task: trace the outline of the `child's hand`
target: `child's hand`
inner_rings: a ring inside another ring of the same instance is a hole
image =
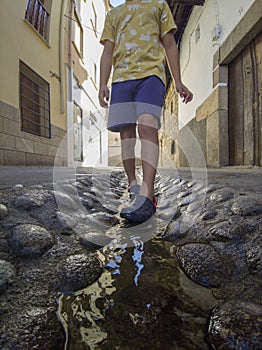
[[[191,91],[184,85],[181,82],[180,84],[176,84],[176,89],[179,94],[182,99],[183,97],[183,101],[181,102],[187,103],[191,101],[192,101],[193,97],[193,95]]]
[[[109,90],[107,86],[103,86],[105,87],[101,87],[99,91],[99,100],[101,107],[105,107],[104,108],[108,107],[109,103],[109,97],[110,93]]]

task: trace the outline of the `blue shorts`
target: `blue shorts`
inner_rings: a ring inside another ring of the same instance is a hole
[[[143,114],[152,114],[158,121],[158,129],[161,125],[160,121],[162,108],[165,96],[165,86],[161,79],[153,75],[145,78],[113,83],[112,85],[110,105],[108,121],[108,128],[110,131],[119,132],[121,127],[131,124],[136,124],[139,116]]]

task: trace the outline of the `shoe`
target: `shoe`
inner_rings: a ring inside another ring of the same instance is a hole
[[[153,201],[147,197],[146,197],[142,195],[137,195],[131,207],[125,208],[122,209],[120,213],[120,217],[132,222],[136,223],[140,223],[144,222],[154,215],[154,214],[156,210],[156,202],[155,200]]]
[[[132,201],[138,194],[139,196],[140,191],[140,187],[142,187],[138,184],[134,184],[136,185],[129,186],[128,189],[129,195],[129,197]]]

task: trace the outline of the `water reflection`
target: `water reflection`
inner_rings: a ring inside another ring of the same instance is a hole
[[[142,262],[142,256],[144,252],[144,245],[143,241],[139,240],[139,237],[131,237],[131,239],[134,245],[134,252],[132,258],[135,263],[135,265],[137,268],[137,272],[134,278],[134,282],[137,287],[138,285],[138,279],[142,270],[144,267],[143,263]]]
[[[80,342],[85,346],[82,348],[86,348],[87,344],[91,350],[95,349],[97,344],[106,339],[107,335],[108,334],[99,327],[99,321],[104,318],[104,311],[114,302],[109,298],[116,289],[113,285],[112,273],[106,271],[100,276],[99,280],[90,286],[82,290],[69,295],[62,294],[59,299],[59,307],[58,311],[59,317],[65,331],[66,338],[65,342],[64,349],[80,349],[76,344]],[[100,298],[103,302],[103,309],[101,310],[97,304],[97,303]]]
[[[188,279],[179,269],[170,243],[152,241],[144,243],[139,236],[132,236],[133,248],[126,242],[122,244],[120,238],[114,239],[110,244],[97,252],[104,270],[98,281],[84,289],[69,295],[62,294],[59,298],[58,315],[65,331],[65,339],[64,350],[76,350],[89,349],[94,350],[131,349],[191,349],[209,349],[204,340],[205,324],[209,311],[216,302],[208,289],[197,285]]]

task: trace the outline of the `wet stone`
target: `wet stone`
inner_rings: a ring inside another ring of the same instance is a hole
[[[7,208],[4,204],[0,204],[0,220],[4,219],[8,214],[8,210]]]
[[[214,219],[217,215],[217,211],[214,209],[210,209],[212,210],[208,210],[204,212],[201,216],[201,218],[204,222],[205,221]]]
[[[99,200],[93,193],[85,192],[82,194],[84,200],[89,199],[93,201],[94,202],[99,202]]]
[[[212,292],[215,298],[220,299],[226,300],[233,299],[252,301],[262,304],[262,297],[261,293],[262,287],[262,279],[255,276],[249,276],[245,275],[245,277],[240,279],[242,280],[237,282],[234,280],[230,281],[216,289],[213,289]]]
[[[112,192],[115,198],[119,198],[123,196],[123,192],[124,193],[122,189],[116,189],[118,188],[114,189],[113,188]]]
[[[181,199],[182,198],[190,195],[190,192],[188,191],[184,191],[180,192],[177,196],[177,198]]]
[[[37,207],[39,207],[43,205],[45,201],[45,197],[43,194],[36,192],[32,193],[27,193],[20,196],[16,198],[15,203],[15,207],[18,208],[31,209]]]
[[[15,184],[13,188],[19,190],[19,189],[23,189],[24,187],[24,185],[22,184],[16,184],[16,186]]]
[[[174,218],[175,216],[180,215],[179,209],[176,207],[172,207],[171,205],[171,207],[161,210],[159,209],[157,212],[157,217],[163,220],[168,222]]]
[[[29,215],[30,211],[25,211],[15,210],[14,208],[10,208],[9,213],[9,215],[4,218],[1,222],[2,227],[6,230],[9,230],[18,225],[25,224],[36,224],[38,223],[36,219],[33,218]]]
[[[199,211],[200,212],[203,206],[203,203],[199,201],[194,201],[188,205],[187,210],[188,213],[196,211]]]
[[[213,310],[209,321],[208,334],[208,339],[213,349],[234,349],[257,350],[261,349],[262,339],[261,331],[262,327],[262,305],[239,300],[231,300],[217,307]]]
[[[210,195],[210,200],[216,202],[224,202],[230,200],[232,197],[233,199],[233,194],[231,190],[225,188],[225,189],[216,190],[215,192]]]
[[[77,196],[78,194],[77,188],[71,184],[67,183],[65,183],[60,185],[60,184],[56,186],[56,190],[59,192],[60,192],[64,193],[70,196]]]
[[[83,190],[85,187],[83,184],[77,181],[74,183],[74,187],[75,185],[77,189],[78,187],[79,190]]]
[[[196,196],[194,194],[190,194],[192,195],[189,195],[185,197],[179,202],[178,206],[185,206],[191,203],[195,200]]]
[[[232,224],[227,221],[223,221],[218,224],[214,225],[210,230],[210,231],[215,238],[225,239],[226,240],[230,240],[239,238],[243,230],[240,226],[241,225],[233,224]]]
[[[103,204],[103,209],[110,214],[116,214],[118,213],[118,209],[115,205],[111,204],[105,204],[104,206]]]
[[[253,239],[246,243],[244,247],[246,255],[246,260],[248,264],[249,271],[254,275],[261,277],[262,277],[262,248],[261,250],[262,242],[262,238],[259,232],[258,235],[253,238]]]
[[[98,279],[102,272],[99,260],[95,256],[91,255],[81,254],[73,255],[66,258],[64,262],[59,263],[56,270],[57,270],[58,286],[60,291],[66,293],[74,292],[78,290],[82,289],[90,285]]]
[[[88,215],[87,218],[88,222],[93,225],[103,225],[111,227],[114,226],[119,223],[119,222],[118,218],[114,215],[107,213],[102,212],[98,212],[91,215]]]
[[[79,179],[79,182],[86,187],[91,187],[92,183],[92,180],[91,179],[87,177],[88,178]]]
[[[177,253],[177,257],[182,268],[186,275],[188,276],[195,282],[206,287],[216,287],[223,283],[230,277],[231,273],[228,267],[223,260],[223,257],[211,246],[207,244],[195,243],[190,243],[178,248]]]
[[[76,203],[71,197],[66,194],[62,192],[56,191],[55,192],[54,190],[53,195],[57,203],[58,207],[65,208],[70,210],[74,210],[78,209],[78,207]]]
[[[92,199],[88,198],[81,198],[81,202],[84,207],[89,210],[94,208],[94,201]]]
[[[4,293],[8,287],[8,285],[14,282],[14,280],[16,273],[15,268],[13,264],[5,260],[0,260],[0,294]]]
[[[54,240],[51,234],[45,228],[35,225],[27,224],[19,225],[14,228],[11,232],[9,236],[9,243],[11,248],[16,255],[23,257],[37,257],[42,255],[54,245]]]
[[[57,212],[56,215],[57,220],[60,227],[66,229],[70,228],[74,228],[77,224],[77,222],[75,218],[71,216],[61,212]]]
[[[158,200],[157,208],[160,209],[166,209],[170,207],[170,199],[166,199],[160,198],[159,202]]]
[[[95,250],[100,248],[110,243],[111,242],[111,238],[107,237],[99,232],[92,231],[94,232],[87,232],[79,234],[79,241],[81,245],[85,248],[91,249],[91,250],[95,249]]]
[[[205,192],[207,193],[211,193],[217,190],[219,188],[217,186],[213,185],[209,185],[205,188]]]
[[[99,198],[102,198],[103,196],[100,190],[96,187],[91,187],[89,191],[90,191],[90,193]]]
[[[262,200],[255,199],[254,197],[250,197],[245,196],[238,198],[233,204],[231,208],[232,212],[235,214],[243,216],[251,216],[258,215],[262,213]]]
[[[186,237],[188,230],[188,226],[178,221],[174,221],[170,223],[162,236],[163,239],[172,242],[176,242]]]

